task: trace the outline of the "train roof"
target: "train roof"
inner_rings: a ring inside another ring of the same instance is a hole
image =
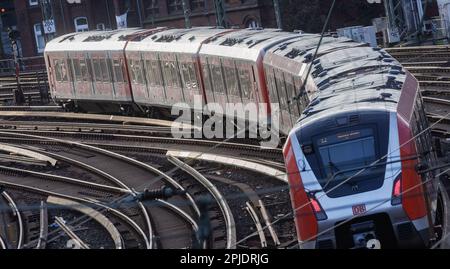
[[[318,88],[317,95],[303,112],[297,124],[306,124],[313,120],[324,116],[333,115],[338,112],[342,112],[348,109],[363,109],[396,111],[403,87],[408,79],[412,79],[398,62],[392,58],[383,50],[368,48],[361,48],[353,47],[323,55],[312,62],[313,66],[313,72],[310,78]]]
[[[272,48],[268,51],[264,60],[264,64],[272,66],[297,76],[302,76],[304,71],[305,71],[304,64],[311,61],[315,52],[320,36],[316,34],[312,34],[310,35],[306,35],[280,44]],[[321,45],[318,51],[318,57],[332,52],[354,47],[365,46],[361,43],[351,42],[351,40],[347,38],[340,38],[327,36],[323,38]]]
[[[196,28],[182,29],[171,29],[158,32],[151,35],[139,41],[131,41],[127,47],[127,51],[149,51],[170,52],[193,53],[197,53],[202,43],[212,38],[234,30],[226,29],[222,29],[214,27],[194,27]]]
[[[46,46],[45,51],[49,52],[54,51],[102,51],[123,50],[126,44],[126,42],[135,37],[140,36],[145,36],[149,33],[162,28],[151,29],[131,28],[126,29],[103,31],[94,31],[71,33],[56,38],[50,41]]]
[[[226,34],[218,36],[205,43],[201,49],[200,54],[205,55],[211,55],[252,61],[256,61],[260,55],[261,51],[266,51],[272,47],[282,42],[301,36],[304,34],[293,32],[284,32],[278,29],[254,29],[250,28],[230,32]]]

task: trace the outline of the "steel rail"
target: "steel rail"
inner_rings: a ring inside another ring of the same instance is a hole
[[[60,217],[55,217],[55,221],[59,226],[81,249],[90,249],[88,245],[75,234],[68,225],[66,225],[65,221]]]
[[[179,168],[192,176],[208,190],[214,198],[218,204],[221,210],[225,220],[226,229],[227,233],[227,249],[234,249],[236,244],[236,227],[233,215],[229,206],[226,200],[215,186],[207,179],[201,174],[192,167],[176,158],[177,157],[168,156],[168,160]]]
[[[16,204],[9,194],[8,193],[4,191],[3,193],[2,191],[2,196],[7,200],[11,207],[15,216],[16,216],[18,220],[19,230],[19,235],[17,249],[21,249],[23,244],[24,236],[24,230],[23,221],[19,210]]]
[[[15,188],[21,190],[25,190],[36,193],[43,194],[47,196],[54,196],[64,198],[69,200],[78,201],[78,202],[91,204],[102,208],[104,210],[113,214],[117,217],[129,224],[143,239],[145,243],[147,249],[151,249],[151,246],[149,242],[148,238],[146,234],[139,225],[134,222],[131,218],[127,216],[123,213],[116,209],[108,206],[93,199],[90,199],[75,197],[69,195],[61,194],[56,192],[50,191],[45,190],[20,184],[7,182],[0,180],[0,184],[5,186],[9,186],[11,188]],[[57,232],[55,231],[48,234],[50,235]],[[28,242],[27,247],[31,243],[33,242]],[[53,240],[49,240],[46,242],[50,242]]]
[[[251,204],[248,202],[246,202],[246,209],[250,215],[254,222],[260,239],[262,249],[267,247],[267,242],[262,226],[258,216],[256,212],[253,208]]]
[[[48,211],[46,203],[43,201],[41,201],[40,212],[40,229],[39,238],[36,247],[36,249],[43,249],[45,248],[48,234]]]

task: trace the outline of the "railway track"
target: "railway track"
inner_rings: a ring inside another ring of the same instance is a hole
[[[20,74],[20,87],[25,95],[25,100],[29,105],[34,104],[44,105],[45,104],[51,103],[47,74],[45,70],[40,71],[23,73]],[[15,76],[5,76],[0,78],[0,103],[9,104],[13,103],[13,91],[19,88]]]
[[[0,227],[0,247],[3,249],[21,249],[23,244],[24,236],[24,226],[23,219],[19,210],[17,204],[7,191],[3,189],[3,190],[0,196],[0,209],[1,218]]]
[[[119,232],[126,238],[123,248],[190,248],[197,247],[196,235],[201,227],[201,211],[198,199],[206,194],[214,198],[206,210],[210,216],[211,234],[201,247],[214,248],[225,248],[248,247],[235,245],[237,237],[233,231],[237,227],[244,227],[241,222],[234,223],[231,219],[242,212],[232,212],[222,203],[228,199],[222,195],[223,191],[212,188],[214,180],[202,181],[194,168],[188,172],[171,163],[166,156],[168,149],[153,151],[153,155],[149,155],[151,149],[147,148],[140,152],[136,150],[136,145],[126,145],[133,142],[124,140],[118,145],[107,144],[102,146],[63,136],[56,139],[47,133],[35,133],[22,130],[1,132],[0,141],[53,158],[59,163],[54,167],[38,167],[32,163],[20,165],[13,160],[11,166],[0,166],[0,173],[6,176],[0,180],[0,186],[25,196],[29,193],[37,194],[45,197],[34,203],[39,204],[50,197],[57,197],[79,202],[98,211],[120,227]],[[73,213],[58,212],[49,214],[48,222],[57,228],[48,230],[50,240],[46,240],[50,247],[63,247],[64,240],[79,241],[74,235],[79,235],[80,243],[74,245],[98,246],[89,241],[89,237],[75,227],[85,227],[86,223],[92,223],[91,218],[81,216],[82,221],[69,221]],[[158,199],[131,207],[122,201],[146,190],[158,190],[165,186],[170,186],[185,193],[166,199]],[[37,233],[25,245],[29,247],[41,247]],[[231,152],[245,145],[225,144],[222,148]],[[191,145],[206,143],[203,147],[220,147],[215,143],[196,141]],[[160,137],[154,137],[154,143],[167,143]],[[60,226],[62,220],[68,221],[69,226],[65,227]],[[251,146],[247,146],[245,150],[258,152]],[[185,175],[169,171],[173,169],[180,170]],[[111,239],[105,241],[105,245],[112,247]],[[35,224],[35,230],[44,230],[40,225]],[[40,211],[36,209],[33,214],[35,219]],[[283,199],[289,201],[289,196],[285,192]],[[285,187],[285,182],[273,179]],[[166,169],[169,162],[172,169]],[[111,208],[115,210],[115,214],[110,213]]]
[[[5,121],[5,120],[0,123],[0,129],[6,132],[32,134],[50,137],[69,139],[73,141],[79,142],[104,148],[126,151],[130,151],[154,153],[172,150],[181,150],[207,152],[213,148],[217,154],[253,159],[258,162],[262,162],[273,161],[282,164],[282,156],[281,149],[263,148],[257,145],[258,141],[251,141],[254,145],[249,144],[248,141],[226,142],[218,140],[184,139],[175,139],[170,136],[174,135],[169,127],[157,126],[135,126],[115,124],[81,123],[74,122],[70,123],[66,122]]]
[[[430,122],[434,123],[440,120],[440,122],[433,130],[433,134],[440,138],[450,138],[450,125],[447,119],[441,119],[446,116],[450,110],[450,46],[422,46],[420,47],[413,47],[391,48],[385,50],[395,58],[410,72],[419,80],[426,111]]]

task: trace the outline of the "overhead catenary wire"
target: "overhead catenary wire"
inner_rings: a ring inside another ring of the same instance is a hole
[[[300,99],[307,85],[308,80],[311,72],[312,71],[313,63],[317,56],[324,36],[330,20],[333,11],[335,6],[336,0],[333,0],[324,24],[322,30],[319,41],[315,50],[315,52],[312,58],[307,71],[306,75],[305,80],[302,85],[300,90],[294,98],[293,99],[295,100],[291,100],[288,102],[296,101]]]

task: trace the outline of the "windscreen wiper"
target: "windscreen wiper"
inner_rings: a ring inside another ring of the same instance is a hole
[[[340,170],[336,165],[334,162],[330,161],[329,162],[329,167],[334,169],[335,170],[337,171],[335,172],[340,172]]]
[[[361,171],[361,172],[367,169],[371,169],[377,167],[389,164],[397,163],[403,161],[410,160],[414,160],[420,157],[416,155],[411,157],[410,157],[393,161],[378,163],[371,163],[373,164],[358,167],[339,171],[333,174],[327,181],[322,189],[325,190],[328,185],[339,175],[354,171],[359,171],[347,178],[355,177],[354,176]]]

